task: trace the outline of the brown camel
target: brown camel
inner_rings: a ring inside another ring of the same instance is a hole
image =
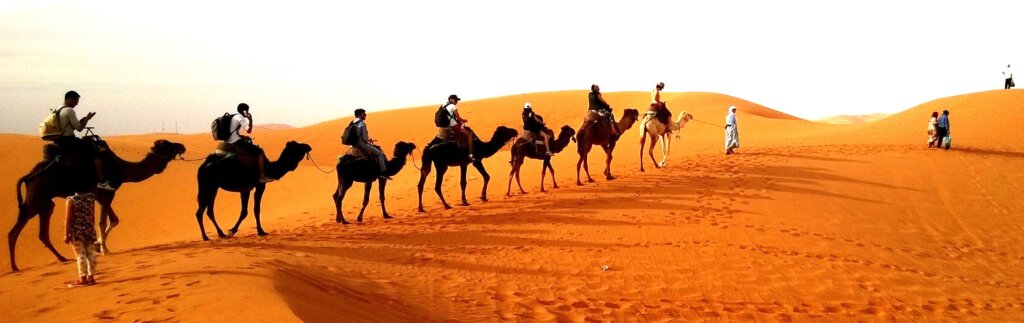
[[[648,150],[650,157],[656,168],[660,168],[666,166],[671,144],[671,133],[675,134],[676,139],[680,138],[680,131],[694,116],[684,111],[678,116],[676,121],[665,124],[659,118],[655,118],[650,114],[645,114],[641,126],[642,131],[640,141],[640,168],[641,172],[645,171],[643,163],[643,151],[648,135],[651,140],[651,144]],[[662,148],[663,156],[661,162],[655,162],[653,151],[660,138],[662,141]]]
[[[471,162],[468,156],[468,149],[460,147],[455,143],[443,141],[436,137],[426,146],[421,157],[422,163],[421,176],[418,184],[419,212],[425,212],[422,202],[422,195],[426,178],[429,174],[432,165],[436,168],[435,191],[446,210],[452,207],[445,200],[441,190],[444,175],[449,167],[459,166],[461,173],[460,181],[463,207],[469,205],[465,194],[467,182],[466,178],[467,166],[471,163],[480,173],[484,181],[480,199],[487,202],[487,188],[490,177],[481,161],[492,156],[510,141],[518,136],[518,131],[500,125],[494,132],[489,142],[482,142],[480,138],[473,134],[474,145],[474,156],[479,159]]]
[[[18,237],[28,221],[38,215],[40,219],[39,239],[56,257],[58,261],[65,262],[66,258],[56,251],[50,240],[49,231],[49,224],[55,205],[51,199],[59,197],[65,198],[73,194],[76,187],[94,188],[96,184],[96,177],[83,175],[93,169],[91,162],[85,163],[87,167],[68,166],[60,162],[60,158],[44,158],[26,175],[20,178],[17,183],[17,194],[19,211],[17,221],[8,236],[11,267],[13,271],[18,271],[15,259],[15,248]],[[145,158],[138,162],[127,162],[108,149],[100,154],[105,166],[107,179],[113,188],[118,188],[125,183],[140,182],[162,172],[169,162],[186,151],[182,144],[161,140],[157,140]],[[98,239],[102,252],[109,253],[106,242],[112,230],[120,221],[111,205],[117,191],[96,190],[98,203],[101,207],[100,228]],[[57,154],[59,150],[55,145],[47,145],[46,150],[52,156]],[[25,196],[22,195],[21,185],[25,184]],[[80,176],[71,176],[77,172]]]
[[[369,201],[369,195],[374,181],[380,181],[379,192],[380,201],[384,220],[393,218],[387,213],[385,205],[385,188],[388,180],[380,178],[379,164],[374,159],[359,159],[349,153],[340,158],[336,168],[338,180],[338,185],[332,197],[336,207],[336,223],[349,224],[345,219],[341,211],[342,203],[346,193],[356,181],[365,183],[364,197],[362,206],[356,222],[362,222],[364,212]],[[383,175],[390,177],[396,175],[406,164],[407,158],[416,147],[414,143],[398,142],[395,146],[392,160],[386,161],[386,170]]]
[[[217,232],[219,238],[227,238],[216,222],[214,212],[214,205],[218,189],[234,192],[239,192],[241,197],[241,210],[237,223],[228,231],[232,236],[237,232],[240,225],[247,215],[250,193],[255,187],[255,199],[253,209],[258,235],[263,236],[267,235],[261,224],[261,201],[267,184],[259,182],[259,173],[255,162],[246,162],[236,155],[232,157],[216,153],[209,155],[205,161],[198,169],[198,208],[195,215],[201,231],[203,240],[208,241],[209,239],[205,231],[202,216],[204,209]],[[266,176],[276,180],[296,169],[299,163],[312,150],[307,144],[290,141],[286,145],[277,161],[271,162],[264,155],[265,171]]]
[[[585,171],[589,182],[594,182],[589,173],[587,157],[593,145],[597,145],[601,146],[607,155],[606,162],[606,168],[604,172],[607,180],[613,180],[614,178],[611,173],[610,166],[612,159],[612,153],[618,140],[621,135],[616,135],[612,133],[611,127],[616,126],[620,134],[630,129],[637,120],[639,115],[638,109],[625,109],[622,117],[614,125],[610,124],[607,118],[595,116],[596,112],[591,112],[585,121],[585,125],[592,120],[598,120],[593,125],[581,127],[581,131],[577,134],[576,139],[578,148],[579,160],[577,164],[577,185],[583,185],[579,177],[579,173],[581,165]]]
[[[539,151],[537,144],[531,144],[521,139],[513,145],[511,152],[511,160],[512,170],[510,171],[509,180],[506,196],[511,196],[510,192],[513,175],[522,194],[526,194],[521,185],[519,177],[521,168],[526,158],[543,160],[542,172],[540,186],[540,191],[545,193],[544,182],[546,173],[549,169],[552,175],[553,188],[559,188],[555,179],[555,173],[550,161],[552,156]],[[567,147],[575,132],[570,126],[566,125],[561,128],[559,136],[551,144],[550,150],[552,154],[557,154]],[[553,131],[549,129],[543,130],[550,136],[554,136]]]

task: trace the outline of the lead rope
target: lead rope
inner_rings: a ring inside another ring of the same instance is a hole
[[[410,156],[412,157],[412,163],[416,169],[422,171],[422,169],[417,165],[415,156],[414,154],[416,149],[414,149],[410,152]]]
[[[333,169],[330,171],[325,171],[319,167],[315,161],[316,160],[313,160],[309,152],[308,154],[308,151],[306,155],[308,160],[312,162],[316,169],[323,173],[328,174],[332,173],[337,169]]]

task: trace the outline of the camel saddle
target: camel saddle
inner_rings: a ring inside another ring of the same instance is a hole
[[[469,139],[465,135],[460,132],[455,131],[452,127],[445,128],[440,128],[436,137],[446,143],[456,143],[459,148],[467,148]],[[471,135],[475,135],[471,128],[465,127],[470,133]]]
[[[369,154],[363,150],[355,147],[350,146],[348,151],[344,154],[338,156],[338,161],[341,162],[344,160],[345,162],[349,162],[361,160],[368,160],[373,157],[371,154]],[[379,150],[381,149],[378,145],[373,145]]]
[[[646,115],[655,117],[660,123],[667,125],[671,122],[671,112],[664,103],[660,104],[656,103],[652,103],[647,110]]]
[[[514,146],[518,146],[525,145],[527,149],[531,149],[539,154],[544,154],[545,150],[543,138],[537,133],[532,131],[524,130],[521,136],[518,138],[514,144]],[[549,129],[542,130],[553,136],[553,132]]]
[[[243,166],[256,167],[257,165],[257,156],[254,156],[245,150],[238,147],[232,144],[224,142],[219,142],[217,148],[213,153],[217,155],[224,156],[225,158],[236,157]]]

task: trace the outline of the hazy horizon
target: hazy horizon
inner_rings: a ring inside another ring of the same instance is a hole
[[[915,1],[894,3],[877,1],[840,3],[731,1],[710,3],[634,2],[609,5],[582,1],[494,3],[464,1],[315,4],[311,2],[290,2],[287,6],[251,4],[242,6],[194,1],[159,4],[118,1],[85,4],[68,1],[7,1],[0,5],[0,129],[0,133],[34,134],[47,111],[60,105],[65,91],[73,89],[84,95],[79,112],[97,111],[93,124],[108,135],[164,131],[194,133],[207,131],[210,120],[241,102],[252,105],[257,124],[274,123],[300,127],[350,115],[355,107],[374,111],[438,104],[451,92],[469,100],[533,92],[583,90],[595,82],[606,92],[647,91],[661,80],[670,92],[710,91],[739,97],[812,121],[831,116],[898,112],[939,97],[1002,88],[1002,68],[1024,54],[1024,45],[1009,36],[1023,4],[1007,1],[972,3]]]

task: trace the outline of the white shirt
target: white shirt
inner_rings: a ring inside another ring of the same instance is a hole
[[[736,114],[732,111],[730,111],[727,116],[726,119],[726,125],[728,126],[737,127],[737,125]]]
[[[75,136],[74,132],[83,130],[85,128],[82,127],[74,109],[74,108],[62,106],[60,111],[58,115],[58,122],[61,128],[62,132],[61,136]]]
[[[233,116],[230,123],[231,134],[226,141],[227,143],[232,144],[236,142],[241,139],[240,132],[248,130],[249,124],[248,119],[239,113]]]
[[[1004,76],[1004,78],[1008,79],[1012,78],[1012,71],[1010,67],[1006,67],[1003,72]]]
[[[456,104],[449,104],[445,103],[447,104],[447,108],[450,118],[449,127],[452,127],[458,124],[456,116],[457,108]]]

